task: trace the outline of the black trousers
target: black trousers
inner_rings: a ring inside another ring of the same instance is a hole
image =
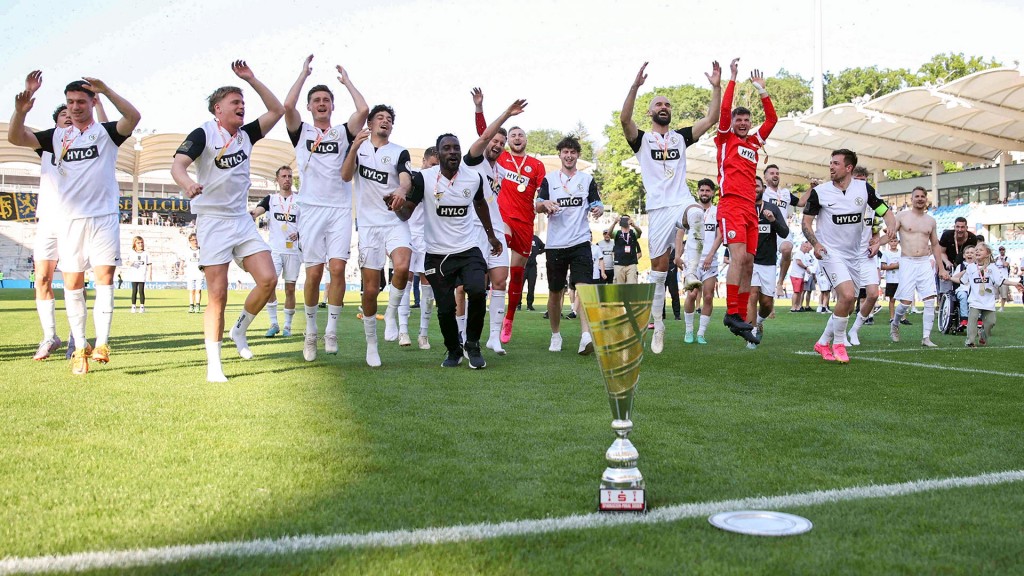
[[[680,318],[680,297],[676,270],[674,268],[670,270],[666,279],[666,293],[671,296],[671,303],[673,312],[676,319]]]
[[[614,284],[614,268],[605,269],[605,277],[604,284]]]
[[[527,287],[526,301],[528,309],[533,307],[537,277],[537,267],[535,263],[534,265],[525,267],[525,276]]]
[[[131,281],[132,293],[132,305],[134,306],[136,304],[137,296],[143,306],[145,305],[145,282],[139,282]]]
[[[463,252],[448,255],[426,253],[424,266],[428,280],[433,288],[438,321],[444,340],[445,346],[449,352],[458,353],[462,351],[456,317],[455,289],[459,284],[464,287],[468,302],[467,311],[466,342],[479,344],[486,313],[486,263],[479,249],[474,247]]]

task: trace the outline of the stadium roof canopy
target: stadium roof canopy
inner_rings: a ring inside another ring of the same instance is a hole
[[[908,88],[874,99],[861,99],[852,103],[832,106],[817,112],[795,115],[781,119],[770,136],[762,153],[762,163],[776,163],[783,174],[797,180],[826,177],[830,151],[847,147],[858,153],[861,164],[873,172],[890,169],[931,172],[935,161],[952,161],[973,164],[992,164],[1005,152],[1024,151],[1024,76],[1020,69],[996,68],[975,73],[946,84]],[[711,132],[687,150],[687,171],[691,178],[714,177],[717,172],[713,136]],[[623,164],[638,171],[635,158],[630,158]]]

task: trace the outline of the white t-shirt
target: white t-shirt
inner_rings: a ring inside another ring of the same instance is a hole
[[[651,210],[668,206],[687,205],[695,203],[686,181],[686,148],[695,142],[691,126],[676,130],[671,130],[664,136],[657,133],[638,130],[637,140],[629,143],[640,165],[642,181],[646,192],[646,209]]]
[[[186,264],[185,271],[185,276],[187,280],[198,280],[204,278],[204,272],[199,268],[200,258],[200,249],[192,249],[190,246],[185,253],[183,258]]]
[[[603,263],[604,257],[602,249],[596,244],[591,244],[591,248],[593,263],[593,279],[597,280],[601,278],[601,274],[603,270]]]
[[[342,208],[352,210],[352,183],[343,181],[340,175],[340,170],[353,138],[348,129],[347,123],[321,130],[303,121],[297,131],[288,133],[295,150],[297,169],[301,186],[301,194],[297,200],[298,204]]]
[[[851,180],[846,190],[841,190],[831,181],[820,184],[813,189],[802,214],[815,216],[815,223],[817,239],[833,257],[840,259],[861,259],[867,254],[870,234],[865,233],[865,213],[869,208],[877,214],[882,215],[888,210],[888,206],[875,194],[875,189],[862,180]]]
[[[996,307],[996,291],[1006,278],[999,267],[995,263],[991,263],[986,267],[983,276],[978,265],[968,263],[966,271],[961,278],[961,283],[969,285],[968,305],[972,308],[989,311],[994,311]]]
[[[505,226],[498,205],[497,200],[504,174],[506,171],[497,164],[491,165],[484,156],[472,157],[467,153],[463,159],[463,166],[474,169],[485,178],[485,184],[484,195],[487,202],[493,229],[496,234],[504,230]],[[483,228],[483,224],[477,218],[475,222],[478,227]]]
[[[883,264],[888,265],[898,264],[902,253],[898,247],[896,251],[889,251],[887,247],[880,252]],[[899,269],[885,270],[885,280],[887,284],[899,282]]]
[[[424,238],[427,254],[457,254],[478,246],[480,235],[474,222],[479,220],[473,205],[477,199],[483,201],[485,184],[482,176],[474,170],[462,165],[451,181],[440,173],[440,166],[435,166],[413,174],[413,185],[407,200],[421,205],[416,209],[424,212]]]
[[[406,149],[394,143],[389,143],[379,148],[375,149],[369,140],[365,140],[355,152],[358,154],[356,172],[353,177],[356,200],[356,216],[360,227],[379,226],[407,226],[389,208],[384,201],[385,197],[395,192],[399,186],[399,173],[411,173],[410,156]]]
[[[253,145],[263,137],[258,120],[244,125],[232,136],[213,119],[191,132],[177,150],[176,154],[184,154],[193,160],[196,166],[197,182],[203,186],[203,193],[190,200],[191,213],[199,215],[226,216],[242,216],[248,213],[248,191],[251,186],[250,165]]]
[[[590,244],[591,236],[588,220],[591,202],[601,201],[596,184],[590,175],[578,170],[570,177],[560,170],[546,175],[538,191],[537,201],[551,200],[561,208],[553,214],[547,214],[548,222],[547,249],[559,249],[572,247],[584,243]]]
[[[611,240],[603,240],[603,239],[597,243],[601,250],[603,255],[603,265],[606,270],[610,270],[614,268],[614,242]]]
[[[296,193],[291,194],[286,198],[278,192],[265,197],[259,204],[266,212],[268,220],[269,232],[269,243],[273,252],[284,254],[299,254],[298,242],[290,240],[291,234],[298,234],[298,218],[301,210]]]
[[[64,217],[74,219],[119,214],[119,188],[115,176],[118,148],[128,137],[120,135],[116,129],[117,122],[92,123],[83,132],[75,127],[55,128],[35,133],[43,152],[49,152],[50,168],[55,172],[59,209]],[[41,169],[41,179],[44,173]]]
[[[148,274],[150,262],[150,258],[148,252],[144,251],[139,252],[132,249],[127,255],[123,255],[123,261],[122,266],[124,270],[123,279],[130,282],[146,282],[148,279]]]

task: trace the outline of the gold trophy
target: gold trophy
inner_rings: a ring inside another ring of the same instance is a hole
[[[627,437],[632,429],[631,416],[634,396],[644,352],[644,336],[650,319],[654,288],[654,284],[585,285],[581,284],[577,287],[592,335],[597,358],[605,384],[613,417],[612,428],[618,436],[606,452],[607,467],[603,474],[599,491],[599,511],[646,511],[645,482],[637,466],[638,452]]]

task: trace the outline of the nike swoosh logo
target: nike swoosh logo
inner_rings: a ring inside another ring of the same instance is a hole
[[[828,207],[833,207],[836,205],[833,203],[831,204],[827,204]]]

